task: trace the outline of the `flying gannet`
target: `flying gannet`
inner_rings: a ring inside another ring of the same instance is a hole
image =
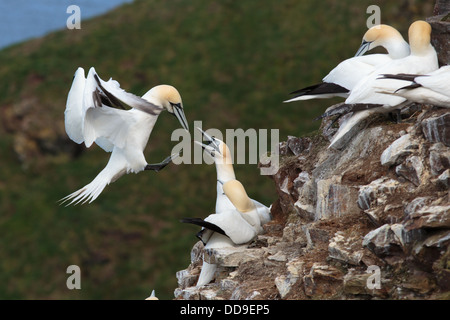
[[[409,56],[401,59],[397,59],[390,62],[377,68],[358,83],[351,91],[349,96],[343,105],[324,113],[321,117],[327,117],[337,114],[342,115],[343,110],[347,113],[353,112],[352,116],[341,125],[338,131],[333,138],[329,147],[341,147],[340,141],[354,126],[359,124],[363,120],[376,113],[385,113],[400,109],[410,102],[404,98],[399,96],[382,94],[376,90],[380,75],[385,74],[410,73],[413,74],[426,74],[438,69],[438,63],[436,51],[430,42],[431,31],[431,27],[426,21],[417,21],[411,24],[408,33],[411,52]],[[389,87],[401,85],[401,80],[391,79],[385,79],[384,85]],[[409,83],[404,81],[405,85]]]
[[[350,91],[362,79],[378,67],[395,59],[400,59],[410,55],[410,49],[408,44],[396,29],[388,25],[383,24],[372,27],[364,34],[362,43],[355,56],[345,60],[338,64],[328,75],[323,78],[321,83],[291,92],[295,97],[284,102],[322,98],[342,97],[347,98]],[[387,50],[387,54],[377,54],[363,55],[364,53],[379,46],[383,47]]]
[[[136,173],[145,170],[151,170],[158,171],[165,167],[176,155],[171,155],[159,164],[148,164],[143,153],[150,135],[160,113],[165,110],[176,116],[184,129],[189,130],[188,124],[183,109],[183,105],[180,94],[174,87],[167,85],[159,85],[152,88],[141,97],[127,92],[121,88],[119,83],[112,79],[106,82],[99,77],[93,67],[85,78],[84,68],[78,68],[75,73],[72,85],[68,95],[65,112],[65,129],[70,139],[79,144],[83,143],[89,148],[94,142],[107,152],[111,152],[110,158],[105,168],[95,177],[93,181],[82,188],[61,199],[61,203],[71,201],[68,205],[94,201],[107,185],[115,181],[123,175],[131,172]]]
[[[440,69],[424,75],[412,74],[384,74],[379,81],[379,85],[378,87],[380,93],[391,94],[400,96],[410,101],[419,103],[445,107],[450,108],[450,66],[442,66]],[[393,87],[386,87],[384,83],[383,79],[394,79],[408,81],[408,85],[401,87],[397,86]]]
[[[268,222],[272,219],[269,208],[254,199],[249,198],[241,182],[236,180],[232,163],[231,153],[227,145],[219,139],[210,136],[200,129],[196,128],[201,131],[204,137],[207,141],[203,144],[196,142],[201,145],[208,154],[214,159],[217,173],[217,186],[216,209],[215,213],[210,215],[204,219],[198,218],[185,218],[180,222],[195,224],[203,227],[197,236],[205,245],[205,249],[228,247],[244,244],[249,242],[262,232],[262,225]],[[202,269],[196,286],[201,286],[210,282],[213,278],[217,265],[203,261]]]

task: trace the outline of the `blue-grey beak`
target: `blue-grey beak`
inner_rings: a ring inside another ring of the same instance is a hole
[[[360,56],[367,52],[370,48],[371,42],[370,42],[363,40],[357,52],[356,51],[355,57],[358,56]]]

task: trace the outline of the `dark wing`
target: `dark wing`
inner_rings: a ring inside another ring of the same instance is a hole
[[[315,85],[309,86],[292,92],[289,94],[295,94],[297,95],[293,98],[298,97],[304,95],[313,95],[328,94],[347,93],[350,91],[349,90],[341,86],[334,83],[323,82]]]
[[[203,220],[204,219],[198,218],[184,218],[179,221],[183,223],[188,223],[200,226],[207,229],[217,232],[223,235],[226,235],[224,231],[219,227],[216,225]]]
[[[93,93],[94,97],[94,101],[102,103],[107,106],[127,110],[134,108],[143,111],[152,115],[157,115],[164,109],[146,100],[131,93],[129,93],[122,89],[117,81],[111,79],[106,82],[101,79],[94,71],[93,76],[98,87],[96,89]]]
[[[408,74],[400,73],[398,74],[382,74],[380,78],[378,79],[394,79],[408,81],[414,82],[414,79],[419,76],[425,76],[427,75],[412,74]]]

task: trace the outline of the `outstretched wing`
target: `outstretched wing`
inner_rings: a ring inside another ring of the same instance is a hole
[[[127,92],[121,88],[119,83],[115,80],[111,79],[105,82],[96,74],[94,69],[92,67],[90,73],[95,81],[96,85],[94,92],[98,96],[97,100],[100,99],[101,103],[107,106],[121,109],[126,110],[133,108],[143,111],[152,115],[157,115],[164,109],[146,100],[131,93]]]
[[[78,68],[75,72],[71,88],[68,94],[66,105],[65,114],[65,128],[66,132],[70,139],[79,144],[84,143],[83,128],[84,117],[83,102],[83,98],[86,81],[84,70],[83,68]]]
[[[71,89],[70,89],[67,100],[65,114],[65,128],[68,135],[75,143],[84,143],[89,148],[94,141],[107,152],[111,152],[114,146],[123,147],[125,143],[127,132],[133,123],[133,117],[126,111],[133,108],[137,109],[152,115],[158,115],[162,110],[162,108],[122,89],[117,81],[111,79],[105,82],[99,77],[94,68],[90,69],[86,78],[83,68],[78,68],[75,74]]]

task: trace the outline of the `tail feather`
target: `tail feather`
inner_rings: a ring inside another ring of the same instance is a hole
[[[109,161],[105,168],[94,178],[94,180],[82,188],[65,197],[60,200],[60,204],[70,201],[66,206],[72,205],[76,205],[80,203],[92,203],[101,193],[108,184],[115,181],[123,175],[128,173],[127,166],[127,161],[122,152],[115,149],[112,153]]]
[[[363,110],[355,113],[339,127],[338,131],[333,138],[328,148],[341,149],[349,138],[351,134],[363,129],[366,124],[364,121],[366,119],[373,113],[373,110]]]
[[[202,268],[197,283],[197,287],[203,286],[207,284],[213,280],[217,266],[216,264],[210,264],[204,261],[203,262]]]
[[[105,177],[102,170],[93,181],[82,188],[78,190],[59,200],[60,204],[61,205],[67,202],[66,206],[89,203],[92,203],[101,193],[104,189],[110,182],[111,180]]]

